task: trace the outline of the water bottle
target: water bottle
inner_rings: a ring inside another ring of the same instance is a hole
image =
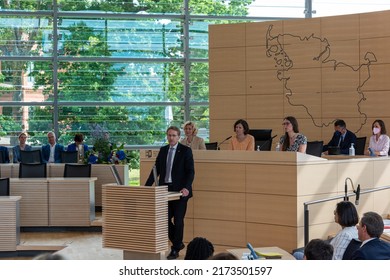
[[[280,144],[279,141],[276,145],[276,149],[274,150],[279,151],[280,151]]]
[[[355,156],[355,152],[354,143],[351,143],[351,147],[349,149],[349,155],[351,156]]]
[[[257,145],[257,150],[255,151],[260,151],[260,145]]]

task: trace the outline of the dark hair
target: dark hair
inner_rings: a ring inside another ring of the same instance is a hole
[[[222,252],[220,253],[219,253],[215,255],[210,257],[209,260],[238,260],[238,258],[233,254],[229,252]]]
[[[242,125],[244,129],[244,133],[245,135],[249,133],[249,127],[248,123],[244,120],[242,119],[237,120],[234,124],[233,129],[234,132],[236,127],[239,123],[240,124]]]
[[[299,129],[298,122],[295,117],[291,116],[288,116],[284,118],[284,120],[288,120],[292,125],[293,126],[293,130],[295,133],[299,133]],[[287,149],[290,145],[290,141],[287,131],[285,134],[285,139],[283,143],[282,150],[282,151],[286,151]]]
[[[341,128],[346,128],[346,124],[344,120],[340,119],[337,119],[334,124],[335,128],[337,126],[343,127]]]
[[[82,142],[84,139],[83,134],[79,133],[77,134],[75,134],[74,139],[75,142]]]
[[[377,122],[381,128],[380,133],[381,134],[387,134],[387,133],[384,122],[383,121],[383,120],[378,119],[376,120],[372,123],[372,128],[374,128],[375,121],[376,122]]]
[[[360,222],[361,226],[366,226],[366,230],[369,236],[373,238],[374,237],[379,238],[382,234],[384,230],[384,225],[382,217],[378,214],[374,212],[367,212],[363,214],[363,216]]]
[[[174,126],[170,126],[166,131],[167,134],[169,130],[173,130],[177,132],[179,137],[181,133],[180,134],[180,129],[178,127]]]
[[[338,222],[341,226],[346,227],[356,226],[357,223],[358,225],[359,219],[358,214],[354,204],[348,201],[342,201],[336,204],[336,212],[338,216]]]
[[[334,250],[332,245],[328,242],[320,239],[312,239],[306,246],[304,250],[304,254],[307,260],[332,260]]]
[[[205,238],[201,237],[196,237],[188,244],[186,254],[184,258],[186,260],[206,260],[213,255],[214,251],[214,247],[212,243]]]

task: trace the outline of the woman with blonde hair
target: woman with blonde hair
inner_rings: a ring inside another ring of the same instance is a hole
[[[180,142],[180,143],[189,147],[194,150],[206,150],[206,148],[205,143],[203,138],[196,136],[198,131],[198,130],[194,122],[188,121],[184,124],[183,130],[184,129],[185,136]]]

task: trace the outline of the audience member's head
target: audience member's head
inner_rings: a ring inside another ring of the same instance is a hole
[[[54,145],[56,142],[56,136],[54,132],[48,132],[47,134],[48,142],[49,144]]]
[[[348,201],[341,201],[336,205],[336,209],[334,211],[334,218],[336,223],[340,224],[343,228],[346,227],[356,226],[358,224],[359,220],[358,214],[356,208],[354,204]]]
[[[84,138],[83,134],[79,133],[77,133],[76,135],[75,133],[74,140],[74,141],[77,145],[82,144],[83,140],[84,142]]]
[[[332,260],[333,252],[334,251],[333,247],[330,243],[320,239],[312,239],[306,246],[304,250],[304,259],[309,260]]]
[[[241,119],[237,120],[234,124],[234,128],[233,126],[235,132],[237,133],[237,127],[242,127],[243,131],[243,132],[245,135],[249,133],[249,126],[246,120]]]
[[[198,130],[194,122],[191,121],[187,121],[184,125],[184,127],[183,128],[186,136],[195,135],[197,135]]]
[[[214,247],[212,243],[205,238],[201,237],[196,237],[188,244],[185,257],[183,258],[186,260],[206,260],[213,255],[214,251]]]
[[[223,252],[216,254],[210,257],[209,260],[238,260],[238,258],[233,254],[229,252]]]
[[[65,260],[65,259],[61,254],[57,253],[43,253],[39,255],[38,254],[35,258],[34,256],[34,260]]]
[[[383,218],[378,214],[374,212],[366,212],[361,219],[359,224],[358,225],[358,235],[360,240],[363,241],[367,240],[371,238],[379,238],[382,234],[384,230],[384,225]]]

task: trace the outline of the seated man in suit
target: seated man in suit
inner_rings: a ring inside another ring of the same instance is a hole
[[[56,137],[54,132],[50,132],[47,134],[48,140],[48,144],[42,146],[42,153],[43,161],[46,163],[61,163],[61,151],[64,151],[64,147],[60,144],[56,144]]]
[[[352,132],[348,130],[347,130],[345,121],[340,119],[334,123],[334,129],[335,131],[332,138],[327,145],[324,145],[323,150],[327,155],[328,148],[329,146],[340,147],[340,153],[348,155],[349,153],[349,148],[351,147],[351,143],[355,144],[356,140],[356,135]]]
[[[359,239],[363,242],[360,248],[355,251],[352,256],[352,260],[390,260],[390,243],[379,239],[382,234],[384,229],[384,225],[382,217],[378,214],[374,212],[368,212],[364,213],[357,227]]]

